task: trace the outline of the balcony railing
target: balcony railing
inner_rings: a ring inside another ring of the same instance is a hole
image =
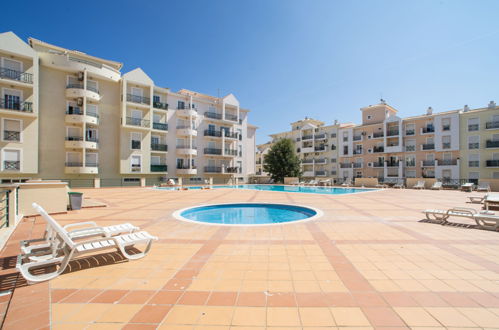
[[[131,167],[131,172],[141,172],[141,165],[139,164],[132,164]]]
[[[132,140],[131,143],[131,148],[136,150],[140,150],[141,148],[141,141],[137,140]]]
[[[66,136],[65,140],[68,141],[83,141],[83,137],[81,136]]]
[[[153,103],[153,107],[157,109],[168,110],[168,105],[167,103],[163,103],[158,101],[154,101]]]
[[[353,154],[357,155],[362,154],[363,154],[363,150],[361,149],[354,149],[353,152]]]
[[[352,166],[352,164],[350,163],[340,163],[340,168],[351,168]]]
[[[318,134],[314,135],[314,139],[324,139],[326,138],[326,134],[322,133],[324,134]]]
[[[326,158],[322,158],[320,159],[315,159],[315,164],[325,164],[327,163],[327,159]]]
[[[151,165],[150,167],[150,171],[153,172],[167,172],[167,165],[161,165],[157,164],[159,165]]]
[[[70,83],[65,87],[68,89],[84,89],[84,84],[82,83]],[[96,88],[92,86],[87,86],[87,88],[86,90],[94,92],[98,94],[99,94],[99,90]]]
[[[146,120],[138,118],[130,117],[126,117],[126,124],[129,125],[143,127],[150,127],[150,120]]]
[[[432,167],[435,166],[435,160],[423,160],[422,162],[422,166],[428,166]]]
[[[145,104],[149,105],[150,103],[150,98],[148,97],[141,96],[139,95],[127,94],[127,101],[140,104]]]
[[[226,113],[225,116],[225,120],[234,121],[238,122],[236,121],[238,121],[237,115],[230,114]]]
[[[442,128],[443,131],[449,131],[450,129],[450,125],[443,125]]]
[[[373,138],[379,138],[384,137],[384,133],[382,132],[376,132],[374,133],[373,134]]]
[[[67,167],[83,167],[83,163],[81,162],[66,162],[65,165]]]
[[[392,129],[387,131],[387,136],[398,136],[399,134],[399,130],[397,129]]]
[[[486,129],[495,129],[499,128],[499,122],[486,122]]]
[[[478,164],[481,162],[477,161],[469,161],[468,164],[469,167],[477,167],[481,166]]]
[[[302,137],[302,141],[305,140],[310,140],[314,138],[313,135],[305,135],[303,136]]]
[[[99,138],[88,136],[86,136],[85,141],[89,142],[93,142],[97,143],[99,142],[98,139]]]
[[[29,73],[18,71],[3,67],[0,67],[0,78],[8,79],[13,80],[20,81],[26,83],[32,84],[33,82],[33,75]]]
[[[241,173],[241,168],[237,167],[227,167],[225,171],[227,173]]]
[[[479,147],[479,143],[469,143],[468,145],[468,149],[478,149]]]
[[[376,146],[374,147],[373,148],[373,153],[377,153],[384,152],[384,147],[380,146]]]
[[[205,166],[204,168],[204,172],[209,173],[222,173],[222,169],[221,167],[211,166]]]
[[[487,140],[486,143],[486,148],[499,148],[499,139],[498,141],[492,140]]]
[[[204,154],[217,155],[222,155],[222,149],[216,148],[204,148]]]
[[[166,131],[168,131],[168,125],[167,123],[153,122],[153,129],[161,130]]]
[[[235,132],[224,131],[223,133],[224,137],[233,139],[237,139],[238,138],[238,134],[239,133]]]
[[[499,167],[499,160],[487,160],[486,163],[486,167]]]
[[[406,167],[414,167],[416,166],[416,162],[414,161],[406,161],[405,164]]]
[[[445,149],[450,149],[451,147],[451,143],[442,143],[442,148]]]
[[[4,135],[3,137],[5,141],[20,141],[20,133],[21,132],[17,131],[4,130]]]
[[[33,111],[32,102],[28,102],[24,101],[22,102],[18,102],[11,100],[7,100],[1,97],[0,102],[0,108],[3,109],[18,111],[24,112],[28,112],[32,113]]]
[[[411,136],[415,135],[415,130],[413,129],[408,129],[410,130],[406,130],[405,135],[407,136]]]
[[[325,151],[326,149],[326,147],[324,146],[317,146],[319,147],[315,147],[314,150],[317,151]]]
[[[4,161],[4,170],[20,170],[20,161]]]
[[[224,155],[235,156],[239,155],[238,154],[238,151],[234,149],[225,149],[224,151]]]
[[[470,124],[472,125],[468,125],[468,131],[478,131],[479,129],[479,124]]]
[[[177,164],[176,168],[179,169],[196,169],[197,167],[193,165],[185,164]]]
[[[434,126],[431,125],[430,127],[430,125],[422,128],[422,133],[425,134],[430,133],[434,133],[435,129],[434,130]]]
[[[398,161],[392,161],[394,162],[389,162],[385,163],[387,164],[387,167],[399,167],[399,163]]]
[[[374,167],[384,167],[384,163],[386,162],[381,162],[377,161],[379,162],[373,162],[372,165]]]
[[[315,171],[315,175],[318,176],[324,176],[328,173],[327,172],[322,170],[317,170],[319,171]]]
[[[416,146],[414,145],[407,145],[409,146],[405,146],[405,151],[408,152],[414,151],[416,150]]]
[[[362,136],[361,135],[355,136],[354,134],[353,139],[353,141],[358,141],[362,140]]]
[[[362,168],[363,167],[363,163],[353,163],[353,168]]]
[[[304,164],[311,164],[315,161],[312,159],[303,159],[302,162]]]
[[[222,136],[222,132],[221,131],[211,130],[210,131],[209,129],[204,131],[204,136],[220,137]]]
[[[86,114],[87,116],[91,116],[96,118],[99,119],[99,115],[97,113],[93,112],[87,112]]]
[[[222,115],[221,113],[209,112],[205,112],[204,115],[207,118],[216,119],[221,120],[222,119]]]
[[[156,151],[161,151],[165,152],[168,151],[168,145],[164,144],[155,143],[151,143],[151,150]]]
[[[435,147],[434,143],[428,143],[426,144],[422,144],[422,150],[431,150],[435,149]]]
[[[446,166],[457,165],[457,159],[440,159],[442,160],[438,160],[438,165],[442,166]]]

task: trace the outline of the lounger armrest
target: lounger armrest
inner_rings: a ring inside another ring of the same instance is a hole
[[[106,233],[103,227],[97,226],[96,227],[92,227],[90,228],[93,232],[94,230],[96,235],[101,234],[105,235]],[[68,234],[72,235],[77,234],[80,232],[86,232],[90,229],[89,228],[80,228],[82,229],[77,229],[70,231],[68,231]]]
[[[64,226],[63,228],[67,230],[69,228],[80,226],[91,225],[89,226],[97,227],[97,225],[96,223],[92,221],[87,221],[89,222],[82,222],[70,224]]]
[[[452,212],[468,213],[472,216],[478,213],[477,212],[475,209],[471,208],[459,207],[449,209],[446,213],[448,214]]]

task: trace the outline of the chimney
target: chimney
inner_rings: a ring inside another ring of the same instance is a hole
[[[494,101],[490,101],[488,105],[488,108],[491,109],[495,109],[496,107],[496,103]]]
[[[338,120],[336,118],[334,121],[334,125],[337,125],[338,124]]]
[[[470,109],[468,105],[464,105],[463,110],[463,112],[468,112]]]
[[[426,114],[428,115],[432,115],[433,111],[432,107],[428,107]]]
[[[386,101],[385,100],[381,98],[380,101],[380,103],[386,105]]]

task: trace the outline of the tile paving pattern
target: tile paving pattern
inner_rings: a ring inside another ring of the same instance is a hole
[[[28,286],[15,272],[15,257],[19,252],[19,240],[42,236],[44,225],[39,217],[23,220],[1,253],[0,292],[12,290],[12,294],[0,295],[0,310],[6,312],[3,325],[4,329],[320,329],[499,329],[499,233],[468,228],[422,223],[421,209],[459,206],[480,207],[465,203],[468,194],[455,191],[386,190],[352,195],[320,195],[223,189],[207,191],[160,191],[138,188],[82,190],[86,196],[105,202],[109,207],[88,209],[55,216],[63,225],[89,219],[103,225],[130,222],[159,237],[148,256],[141,260],[128,262],[115,252],[94,255],[72,262],[67,272],[52,281]],[[182,222],[174,219],[171,214],[178,209],[205,203],[250,201],[295,203],[321,208],[325,216],[314,221],[263,227],[221,227]]]

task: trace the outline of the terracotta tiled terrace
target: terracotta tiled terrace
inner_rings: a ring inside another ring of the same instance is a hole
[[[445,226],[422,222],[421,209],[458,206],[480,207],[466,202],[468,193],[453,191],[386,190],[348,195],[325,195],[222,189],[203,191],[160,191],[138,188],[118,188],[114,189],[84,190],[85,196],[107,203],[108,207],[87,209],[54,216],[63,224],[92,219],[103,225],[130,222],[159,237],[148,256],[140,260],[127,262],[117,252],[103,253],[73,262],[69,270],[52,281],[28,286],[15,272],[15,256],[19,253],[18,240],[39,237],[45,227],[39,217],[23,220],[2,252],[1,289],[14,292],[0,297],[4,309],[9,306],[3,325],[4,329],[155,329],[388,329],[499,328],[499,233],[458,226]],[[249,201],[286,202],[313,206],[324,211],[324,216],[313,221],[282,225],[251,227],[222,227],[182,222],[171,217],[175,210],[204,203]]]

